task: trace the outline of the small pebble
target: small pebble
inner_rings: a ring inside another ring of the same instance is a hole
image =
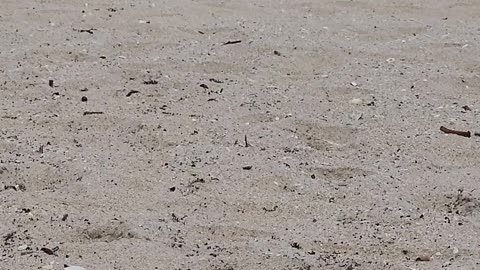
[[[64,270],[85,270],[87,269],[79,266],[72,266],[74,265],[66,267],[65,266]]]
[[[28,245],[22,245],[18,247],[17,250],[19,251],[23,251],[28,249],[29,248]]]
[[[85,96],[82,96],[81,101],[83,102],[87,102],[88,100],[89,99]]]
[[[352,83],[351,81],[351,85],[355,87],[359,85],[354,81]]]
[[[363,103],[363,100],[359,98],[355,98],[349,101],[351,102],[349,103],[353,104],[358,105]]]

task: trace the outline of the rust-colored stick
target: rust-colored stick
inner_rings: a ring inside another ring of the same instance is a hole
[[[471,137],[471,132],[469,131],[460,131],[449,129],[443,126],[441,126],[440,129],[443,132],[449,134],[453,134],[465,137]]]

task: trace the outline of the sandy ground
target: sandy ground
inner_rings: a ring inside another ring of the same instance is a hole
[[[0,269],[59,269],[73,265],[91,269],[204,269],[221,270],[254,269],[480,269],[480,137],[467,138],[440,133],[440,126],[464,130],[480,129],[477,118],[480,112],[480,2],[473,0],[389,1],[385,0],[323,1],[251,0],[101,1],[1,0],[0,11]]]

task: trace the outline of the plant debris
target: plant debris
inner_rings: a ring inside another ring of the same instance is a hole
[[[19,184],[15,185],[6,185],[4,186],[4,190],[13,189],[11,190],[18,191],[26,191],[26,188],[24,184]]]
[[[159,82],[157,80],[149,79],[151,80],[147,80],[143,82],[143,84],[148,85],[157,85]]]
[[[440,130],[443,132],[447,134],[453,134],[465,137],[471,137],[471,132],[469,131],[461,131],[449,129],[441,125]]]
[[[49,255],[57,255],[55,254],[59,249],[59,247],[57,246],[51,249],[46,247],[42,247],[40,250]]]
[[[140,93],[140,92],[136,90],[133,90],[129,91],[126,95],[126,97],[129,97],[134,94],[139,93]]]
[[[83,113],[84,116],[91,115],[99,115],[104,114],[104,112],[96,111],[87,111]]]
[[[220,84],[225,82],[222,81],[214,78],[210,78],[209,81],[212,82]]]
[[[418,257],[414,260],[417,261],[426,262],[431,260],[431,256],[423,255]]]
[[[228,45],[237,44],[243,42],[240,40],[235,40],[231,41],[228,41],[222,44],[224,45]]]
[[[301,247],[299,243],[295,242],[294,242],[290,244],[292,248],[299,249],[301,249]]]
[[[72,30],[82,33],[86,32],[87,33],[92,34],[98,29],[93,28],[87,29],[75,29],[75,28]]]
[[[263,210],[266,212],[273,212],[277,210],[278,209],[278,205],[275,205],[273,208],[269,209],[265,207],[263,207]]]

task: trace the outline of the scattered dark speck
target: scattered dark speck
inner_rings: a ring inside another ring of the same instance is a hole
[[[148,85],[154,85],[158,84],[158,81],[151,79],[150,80],[144,81],[143,84]]]
[[[292,247],[296,249],[301,249],[301,247],[299,243],[295,242],[294,242],[290,244],[291,246]]]

